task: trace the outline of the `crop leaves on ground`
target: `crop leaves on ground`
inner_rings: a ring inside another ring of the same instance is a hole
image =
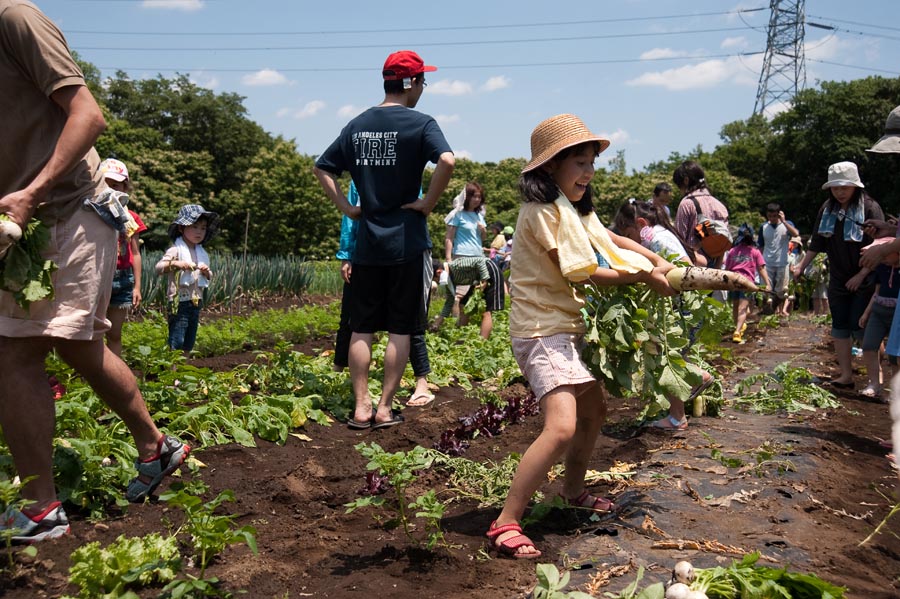
[[[772,372],[764,372],[746,377],[737,384],[736,391],[735,406],[761,413],[768,414],[784,411],[791,413],[803,410],[810,411],[821,408],[841,408],[840,404],[832,393],[813,383],[813,376],[807,369],[792,367],[788,361],[775,366]]]
[[[587,326],[586,347],[582,354],[591,371],[603,382],[609,394],[619,397],[638,396],[645,402],[644,416],[651,417],[668,409],[670,396],[686,401],[691,391],[703,379],[700,370],[695,364],[701,361],[701,348],[715,346],[727,324],[727,311],[722,304],[697,292],[685,292],[675,299],[662,297],[643,285],[606,287],[586,285],[586,303],[582,311]]]
[[[377,488],[385,494],[392,492],[390,500],[382,495],[366,495],[346,504],[348,514],[362,507],[382,508],[392,515],[385,523],[386,528],[402,527],[404,533],[410,541],[419,546],[421,542],[413,533],[415,526],[411,516],[424,520],[426,534],[425,547],[431,551],[437,544],[446,545],[440,522],[444,512],[444,504],[439,501],[434,490],[430,489],[426,492],[413,498],[409,496],[411,486],[417,479],[420,472],[428,470],[434,461],[434,454],[418,445],[408,452],[388,452],[375,442],[369,444],[361,443],[354,446],[357,451],[368,460],[366,469],[384,478],[385,485],[381,485]]]

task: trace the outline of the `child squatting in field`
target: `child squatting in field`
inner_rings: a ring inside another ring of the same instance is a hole
[[[169,227],[168,234],[175,244],[165,252],[155,268],[156,274],[168,274],[167,299],[176,307],[168,318],[168,344],[170,348],[183,350],[187,354],[192,350],[196,339],[203,292],[209,285],[211,274],[208,255],[202,245],[214,236],[218,229],[219,215],[196,204],[188,204],[181,208],[177,217]]]
[[[531,134],[532,158],[523,170],[518,184],[523,197],[516,228],[516,249],[512,259],[510,284],[514,292],[511,305],[510,330],[515,358],[540,403],[544,419],[543,431],[523,455],[501,513],[486,533],[499,553],[518,558],[538,558],[541,553],[518,525],[530,499],[552,466],[565,454],[565,476],[560,496],[568,505],[605,513],[616,508],[610,500],[592,495],[584,488],[584,475],[606,412],[606,394],[580,358],[585,328],[580,310],[586,301],[582,289],[569,283],[588,281],[605,286],[645,283],[662,295],[675,294],[664,275],[673,265],[634,241],[606,230],[594,214],[590,183],[595,171],[594,160],[611,142],[594,134],[574,115],[564,113],[541,122]],[[613,267],[599,268],[595,251]]]

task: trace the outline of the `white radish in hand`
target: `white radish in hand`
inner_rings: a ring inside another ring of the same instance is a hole
[[[684,583],[677,582],[673,584],[666,590],[665,599],[688,599],[688,597],[692,592],[690,588]]]
[[[23,233],[21,228],[15,223],[10,220],[4,215],[0,215],[0,260],[4,257],[10,247],[21,239]]]
[[[672,288],[679,291],[696,290],[739,290],[751,292],[760,290],[757,286],[745,276],[734,272],[715,268],[691,267],[677,267],[667,272],[666,277]]]
[[[690,591],[684,599],[708,599],[708,596],[704,593],[700,591]]]

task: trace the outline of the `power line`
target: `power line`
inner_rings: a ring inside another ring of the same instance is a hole
[[[900,76],[900,72],[896,71],[892,71],[870,67],[865,67],[856,65],[852,65],[819,59],[807,58],[807,61],[836,66],[879,73],[882,73],[894,76]]]
[[[510,24],[447,26],[380,29],[342,30],[279,31],[259,32],[236,31],[228,32],[177,32],[167,31],[145,32],[138,31],[66,30],[66,34],[97,34],[105,36],[120,35],[132,37],[138,36],[246,36],[301,35],[322,35],[414,32],[505,29],[525,28],[632,22],[713,16],[719,16],[757,12],[767,8],[755,8],[729,11],[668,15],[568,21]]]
[[[900,31],[900,27],[892,27],[880,25],[870,24],[860,22],[850,21],[842,18],[838,19],[828,17],[812,15],[806,15],[811,18],[839,23],[854,25],[873,28],[894,31]]]
[[[467,65],[444,65],[440,67],[442,71],[454,69],[506,68],[537,67],[577,66],[588,65],[670,61],[683,60],[700,60],[730,58],[760,54],[761,51],[736,54],[696,55],[677,57],[639,58],[629,59],[610,59],[583,61],[571,61],[528,63],[507,63]],[[191,72],[195,71],[210,72],[258,72],[259,68],[250,69],[236,68],[161,68],[139,67],[117,67],[99,66],[101,70],[110,71],[133,71],[137,70],[165,72]],[[371,66],[365,67],[319,67],[272,69],[282,73],[299,72],[353,72],[374,71],[378,69]]]
[[[424,47],[487,45],[495,45],[515,43],[533,43],[567,41],[579,41],[605,39],[613,39],[668,36],[736,31],[743,31],[744,27],[723,28],[661,32],[608,34],[584,36],[572,36],[545,38],[525,38],[517,39],[408,43],[409,46]],[[389,43],[346,45],[269,46],[261,47],[167,47],[163,48],[143,47],[78,46],[75,50],[108,51],[143,51],[213,51],[217,52],[232,51],[283,51],[390,48],[396,47],[396,42]]]

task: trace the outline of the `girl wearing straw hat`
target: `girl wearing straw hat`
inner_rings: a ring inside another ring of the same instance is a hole
[[[661,294],[674,295],[664,275],[673,265],[637,243],[606,230],[595,216],[590,185],[596,156],[609,146],[610,141],[591,132],[578,117],[564,113],[541,122],[531,135],[532,157],[518,181],[523,200],[517,222],[510,285],[514,292],[511,305],[510,329],[515,357],[540,403],[545,418],[542,432],[523,455],[502,511],[487,532],[495,550],[510,557],[532,559],[542,555],[518,524],[530,500],[555,462],[565,455],[565,476],[560,495],[565,504],[598,512],[612,512],[616,507],[610,500],[590,494],[583,486],[587,465],[606,412],[606,394],[580,358],[585,326],[580,312],[585,300],[580,286],[569,284],[590,281],[601,286],[646,283]],[[598,257],[611,267],[598,267]]]

